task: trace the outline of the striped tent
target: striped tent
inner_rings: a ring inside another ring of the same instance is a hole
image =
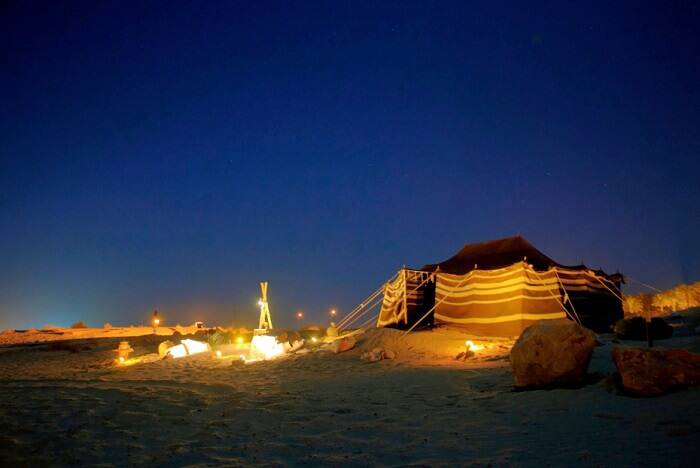
[[[420,270],[403,270],[392,283],[386,285],[384,299],[377,326],[411,327],[422,318],[421,326],[436,322],[463,326],[474,334],[492,336],[518,336],[526,327],[539,320],[569,318],[595,330],[606,330],[622,316],[622,306],[620,290],[622,275],[608,275],[601,271],[589,269],[583,265],[569,267],[556,263],[520,236],[493,241],[467,245],[455,256],[439,264],[427,265]]]
[[[403,268],[395,278],[384,286],[384,296],[380,313],[378,319],[377,325],[381,327],[394,325],[406,326],[420,319],[421,315],[434,303],[435,288],[432,274],[428,272],[412,270]]]

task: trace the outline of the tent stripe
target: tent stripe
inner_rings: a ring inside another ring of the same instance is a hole
[[[476,317],[458,318],[447,316],[437,313],[435,314],[435,318],[442,321],[463,324],[475,323],[482,324],[500,323],[521,320],[532,320],[555,319],[564,319],[568,317],[563,311],[559,312],[556,312],[544,314],[532,313],[519,313],[508,315],[501,315],[497,317]]]

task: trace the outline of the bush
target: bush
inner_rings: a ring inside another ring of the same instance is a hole
[[[647,327],[646,320],[638,315],[621,319],[615,324],[614,332],[619,339],[630,340],[647,341]],[[670,338],[673,334],[673,328],[660,318],[654,316],[649,325],[649,332],[653,340]]]
[[[73,323],[71,326],[72,329],[79,329],[88,328],[86,324],[81,320],[80,321]]]

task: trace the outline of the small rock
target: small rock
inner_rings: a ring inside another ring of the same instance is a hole
[[[377,362],[385,359],[386,355],[385,351],[381,348],[375,348],[368,352],[363,353],[361,357],[362,360],[368,362]]]
[[[594,333],[572,321],[564,320],[546,320],[537,323],[527,328],[520,336],[511,350],[510,357],[516,387],[542,387],[579,384],[583,379],[596,344],[596,339]]]
[[[473,351],[469,350],[468,351],[464,351],[459,353],[455,358],[457,360],[465,360],[475,356],[475,353]]]
[[[332,343],[330,349],[336,354],[344,352],[349,350],[355,347],[357,341],[354,337],[350,336],[350,337],[343,338]]]
[[[700,354],[690,352],[684,349],[635,348],[618,346],[613,350],[613,360],[620,374],[623,389],[629,393],[640,396],[652,396],[661,395],[675,388],[680,387],[700,384]]]

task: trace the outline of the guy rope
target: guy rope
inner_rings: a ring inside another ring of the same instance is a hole
[[[577,315],[573,315],[564,305],[560,299],[548,288],[546,288],[549,293],[556,301],[565,313],[568,316],[574,321],[581,324],[580,320]],[[542,284],[546,284],[539,274],[532,268],[532,272]],[[525,271],[529,279],[529,274],[530,270],[526,268]],[[566,302],[568,295],[564,289],[565,295],[564,302]],[[563,290],[563,286],[557,274],[558,283],[562,286]],[[571,304],[571,301],[568,302]],[[573,304],[572,309],[573,311]],[[555,272],[556,275],[556,269]]]
[[[338,326],[338,330],[346,329],[351,325],[367,315],[372,310],[378,305],[383,303],[385,289],[386,285],[394,281],[399,274],[405,274],[405,269],[403,269],[393,276],[383,285],[363,301],[340,322]],[[407,297],[415,292],[423,286],[435,276],[433,275],[426,275],[422,281],[409,292],[404,288],[403,300],[404,306],[404,314],[407,313],[406,307]],[[376,321],[380,311],[372,314],[357,327],[363,329],[369,326],[372,322]]]

